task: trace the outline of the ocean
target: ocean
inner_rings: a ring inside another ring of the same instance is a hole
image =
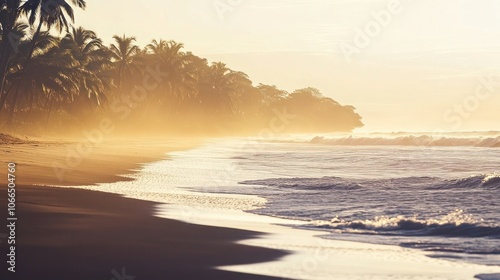
[[[217,140],[200,148],[189,151],[174,153],[168,164],[169,179],[177,187],[204,193],[255,195],[267,199],[266,203],[248,212],[282,218],[305,221],[301,228],[316,230],[321,238],[326,238],[395,245],[427,251],[429,256],[489,265],[500,265],[500,132],[438,135],[400,133],[384,134],[370,134],[358,136],[334,135],[317,135],[283,136],[271,139],[231,139],[223,141]]]
[[[199,147],[190,150],[169,153],[169,159],[146,165],[140,172],[129,177],[136,180],[85,187],[85,188],[123,194],[131,197],[192,207],[238,210],[303,222],[287,225],[317,231],[320,238],[354,241],[377,244],[396,245],[425,251],[431,257],[489,265],[500,265],[500,132],[475,133],[446,134],[406,133],[348,135],[344,134],[296,135],[262,138],[230,138],[209,140]],[[238,199],[231,198],[226,194],[239,194]],[[189,210],[181,215],[190,215]]]

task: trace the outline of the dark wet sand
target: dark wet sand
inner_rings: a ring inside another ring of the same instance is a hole
[[[259,262],[271,260],[284,256],[284,252],[261,248],[235,244],[235,241],[258,236],[258,233],[231,229],[195,225],[173,220],[153,217],[155,203],[126,198],[111,194],[75,189],[19,186],[17,192],[17,228],[16,273],[5,274],[7,269],[5,261],[2,261],[2,274],[9,277],[1,279],[93,280],[98,279],[109,280],[114,278],[111,270],[115,269],[121,276],[124,267],[127,275],[136,276],[135,280],[174,279],[275,279],[270,277],[241,274],[214,270],[214,266]],[[7,193],[4,188],[0,193],[1,205],[5,206]],[[2,260],[6,257],[6,240],[2,238]],[[1,220],[6,221],[6,215],[2,214]]]

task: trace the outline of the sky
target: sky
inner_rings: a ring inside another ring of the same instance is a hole
[[[326,96],[333,98],[342,104],[356,107],[366,126],[360,132],[381,131],[466,131],[500,130],[500,1],[494,0],[232,0],[87,0],[87,9],[76,13],[75,25],[94,30],[108,45],[113,35],[135,36],[139,45],[144,46],[155,37],[184,43],[186,50],[213,61],[223,61],[232,69],[247,73],[256,85],[260,83],[275,85],[290,92],[304,87],[316,87]]]

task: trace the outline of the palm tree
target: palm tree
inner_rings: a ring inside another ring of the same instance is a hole
[[[51,35],[47,32],[42,32],[39,36],[39,38],[33,52],[31,67],[26,69],[22,66],[27,59],[31,50],[31,42],[27,41],[22,43],[19,48],[19,54],[13,61],[14,66],[7,78],[12,83],[17,85],[16,94],[12,97],[12,101],[8,118],[8,123],[12,122],[16,107],[21,106],[20,102],[24,101],[31,108],[36,105],[38,101],[46,99],[50,96],[54,96],[59,95],[59,99],[74,100],[74,96],[79,93],[79,82],[82,78],[78,66],[78,62],[74,60],[68,51],[59,48],[59,40]],[[22,83],[23,78],[30,80],[30,83]]]
[[[159,40],[153,39],[151,43],[146,46],[146,49],[151,53],[157,55],[165,53],[168,45],[168,42],[162,39]]]
[[[61,33],[64,29],[69,30],[68,16],[72,23],[74,20],[74,12],[72,7],[68,4],[66,0],[28,0],[20,6],[20,11],[27,16],[29,24],[33,27],[37,19],[38,21],[38,26],[33,36],[32,45],[25,68],[29,65],[37,39],[40,34],[42,26],[46,26],[48,30],[52,29],[54,26]],[[85,0],[71,0],[73,5],[83,9],[87,6]]]
[[[136,62],[136,56],[141,52],[140,48],[133,43],[136,41],[136,37],[127,37],[124,35],[120,37],[116,35],[112,37],[115,40],[116,44],[111,44],[110,49],[110,53],[112,58],[117,66],[116,67],[118,74],[117,81],[118,79],[118,90],[121,91],[123,78],[125,74],[132,74],[135,67],[134,62]]]
[[[190,96],[190,92],[194,89],[194,85],[195,80],[194,75],[194,68],[188,66],[191,64],[191,56],[181,51],[184,46],[182,43],[178,43],[174,41],[168,41],[165,45],[163,52],[158,56],[169,75],[168,80],[169,91],[170,95],[178,99]],[[182,93],[185,93],[185,97]]]
[[[57,45],[51,47],[41,54],[33,57],[31,67],[22,73],[32,82],[22,85],[24,95],[19,95],[27,100],[33,101],[36,100],[36,95],[41,95],[42,98],[48,99],[53,101],[58,100],[74,101],[76,96],[79,95],[81,82],[85,77],[78,66],[78,62],[65,50],[61,49]],[[27,104],[31,107],[33,104],[31,102]]]
[[[288,93],[287,91],[282,90],[278,89],[275,85],[272,86],[263,84],[259,84],[257,87],[258,90],[262,96],[262,101],[264,106],[270,106],[277,103],[282,101],[287,97]]]
[[[93,31],[80,27],[78,28],[74,28],[61,40],[60,47],[70,51],[73,58],[79,63],[80,73],[84,76],[81,80],[80,88],[86,92],[86,98],[93,101],[98,105],[101,105],[106,99],[104,91],[111,88],[111,81],[108,74],[111,64],[109,58],[107,49],[103,46],[102,41]]]
[[[22,36],[18,33],[15,32],[19,30],[19,23],[17,22],[19,15],[19,7],[22,1],[18,0],[0,0],[0,23],[1,31],[0,58],[0,95],[2,99],[4,96],[5,78],[9,63],[12,53],[16,51],[17,45],[24,34]]]
[[[11,36],[19,39],[15,46],[8,44],[4,45],[4,47],[11,49],[7,55],[11,55],[9,54],[16,49],[16,52],[19,48],[19,45],[23,43],[22,38],[25,38],[27,33],[26,30],[30,27],[26,24],[21,22],[17,22],[12,28],[10,32]],[[9,71],[9,65],[12,65],[11,60],[12,59],[8,59],[4,61],[2,59],[2,63],[4,62],[6,63],[4,71],[0,74],[2,77],[2,88],[6,85],[11,86],[12,84],[8,84],[6,78]],[[0,113],[3,108],[7,99],[9,91],[4,90],[0,90]]]
[[[93,31],[85,29],[82,27],[75,28],[73,27],[70,32],[68,32],[61,42],[61,46],[62,48],[71,50],[73,57],[78,60],[85,64],[95,56],[101,56],[105,54],[101,51],[105,48],[104,47],[101,39],[97,37],[96,33]],[[96,53],[101,52],[100,55]]]
[[[72,7],[68,4],[66,0],[26,0],[19,8],[22,14],[26,15],[28,19],[28,22],[32,27],[38,19],[38,25],[32,39],[32,44],[25,63],[23,69],[24,72],[28,71],[29,66],[35,49],[35,46],[41,33],[41,28],[45,25],[49,31],[54,27],[61,33],[64,29],[68,30],[69,28],[68,18],[74,23],[74,12]],[[15,95],[14,99],[13,110],[15,110],[16,103],[20,88],[24,81],[25,80],[24,75],[21,75],[20,81],[14,95]],[[71,0],[71,4],[83,9],[87,6],[85,0]],[[9,116],[7,123],[11,125],[12,121],[13,111]]]
[[[190,53],[185,53],[181,51],[184,46],[183,44],[173,41],[169,41],[162,56],[160,57],[164,67],[169,76],[166,82],[168,86],[167,90],[163,92],[168,94],[162,94],[163,100],[166,98],[170,100],[169,108],[168,112],[169,116],[179,113],[183,108],[182,107],[191,103],[196,94],[197,70],[197,58]]]
[[[20,11],[28,17],[28,22],[32,27],[38,19],[38,26],[36,33],[39,33],[42,25],[46,25],[47,29],[50,29],[54,27],[58,29],[60,34],[64,29],[69,30],[68,16],[72,23],[74,20],[74,11],[70,4],[65,0],[26,0],[20,7]],[[72,5],[76,6],[83,9],[86,7],[86,0],[70,0]]]
[[[248,77],[245,73],[231,70],[223,62],[214,62],[210,67],[204,79],[201,83],[200,94],[202,95],[200,99],[202,103],[205,103],[206,108],[210,108],[214,112],[224,114],[233,113],[233,105],[232,96],[234,97],[241,85],[251,83]]]

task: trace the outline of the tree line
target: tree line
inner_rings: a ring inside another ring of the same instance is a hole
[[[205,59],[183,50],[183,44],[173,41],[155,39],[143,49],[137,45],[135,37],[114,36],[112,45],[106,46],[93,30],[73,26],[74,9],[86,8],[85,0],[0,0],[0,124],[5,129],[12,127],[71,130],[94,124],[103,118],[110,118],[119,128],[135,130],[153,130],[159,132],[252,133],[273,125],[273,120],[284,114],[292,118],[283,124],[279,132],[318,132],[349,131],[362,126],[361,118],[352,106],[343,106],[332,99],[324,96],[315,87],[288,92],[274,86],[261,84],[255,85],[245,73],[231,69],[221,62],[210,63]]]

